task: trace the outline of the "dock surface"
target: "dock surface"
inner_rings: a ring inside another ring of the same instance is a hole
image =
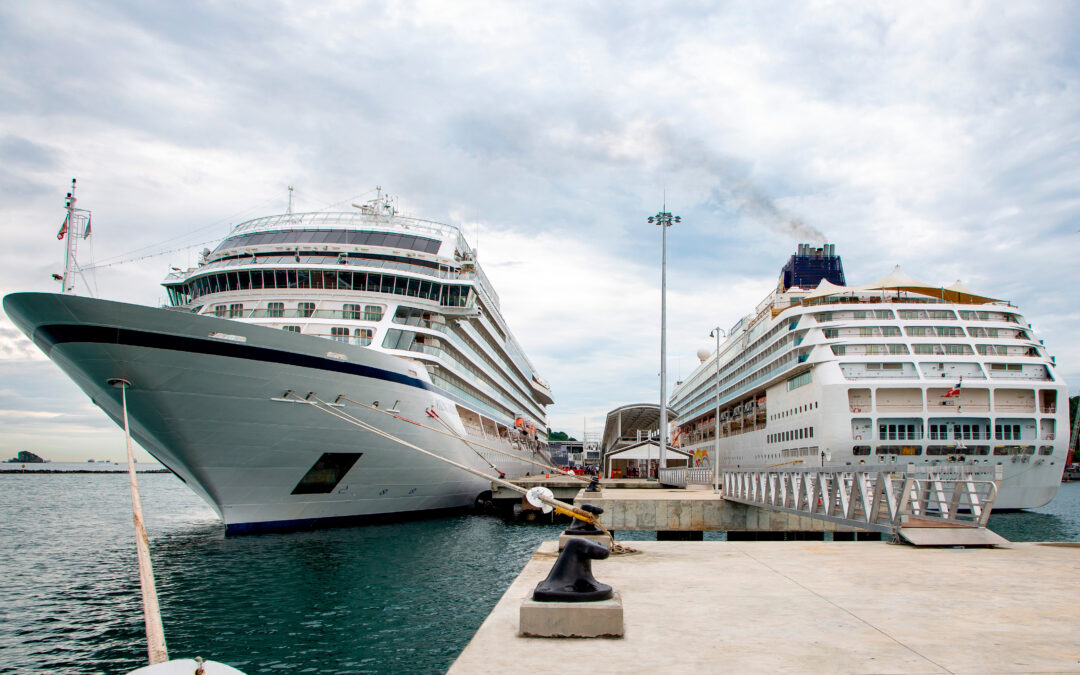
[[[596,673],[717,672],[750,673],[1080,673],[1080,643],[1075,634],[1080,621],[1080,549],[1079,545],[1014,543],[998,549],[922,549],[879,542],[628,542],[641,552],[593,562],[594,576],[623,594],[625,637],[621,639],[548,639],[517,636],[520,603],[547,574],[555,559],[556,542],[543,542],[451,668],[450,673]]]

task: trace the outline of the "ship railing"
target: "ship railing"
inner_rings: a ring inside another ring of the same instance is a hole
[[[855,470],[850,467],[789,467],[766,469],[728,469],[721,473],[724,500],[796,514],[852,527],[897,535],[902,527],[922,522],[937,526],[985,528],[1003,476],[1001,465],[954,464],[933,467],[909,465],[905,471],[885,465],[864,465]]]

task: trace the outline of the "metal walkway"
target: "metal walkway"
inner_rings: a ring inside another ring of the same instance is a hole
[[[894,465],[849,467],[781,467],[769,469],[721,471],[722,495],[726,500],[888,534],[916,545],[941,546],[1002,544],[1008,541],[986,528],[1002,477],[1002,468],[996,465],[957,464],[932,466]],[[672,484],[711,484],[712,474],[707,469],[676,469],[665,469],[660,482]]]

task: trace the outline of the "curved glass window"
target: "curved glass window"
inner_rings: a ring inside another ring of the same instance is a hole
[[[469,306],[472,294],[471,286],[461,284],[449,284],[387,274],[344,271],[306,270],[291,269],[287,270],[245,270],[213,273],[191,280],[185,284],[169,285],[170,300],[188,303],[205,294],[254,289],[268,289],[323,288],[353,290],[416,297],[440,302],[443,306],[460,307]],[[366,315],[374,312],[369,307],[365,307]]]
[[[227,238],[216,247],[215,252],[230,248],[272,244],[345,244],[388,247],[418,251],[433,254],[437,253],[441,245],[441,240],[412,235],[389,232],[330,229],[301,229],[299,230],[277,230],[270,232],[247,233]]]

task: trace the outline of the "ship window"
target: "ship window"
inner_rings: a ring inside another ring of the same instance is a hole
[[[342,342],[349,342],[349,329],[346,327],[339,327],[335,326],[331,328],[331,339]]]
[[[374,334],[374,330],[369,328],[359,328],[354,330],[355,343],[361,346],[367,346],[371,344]]]
[[[998,440],[1021,440],[1021,428],[1019,424],[997,424],[995,427],[995,438]]]
[[[269,302],[267,305],[267,317],[280,317],[284,316],[284,302]]]
[[[913,446],[878,445],[875,451],[877,455],[896,455],[913,456],[922,454],[922,447]]]
[[[890,320],[894,318],[891,310],[874,310],[875,318],[880,319],[890,319]]]
[[[251,271],[250,270],[251,286],[252,289],[263,289],[263,276],[261,270],[255,270]]]
[[[226,316],[226,312],[227,308],[226,305],[215,305],[213,308],[213,312],[215,317],[223,318]]]
[[[300,326],[296,325],[285,325],[281,327],[281,329],[290,332],[300,333],[301,331]]]
[[[870,455],[871,448],[868,446],[862,445],[864,446],[854,446],[852,450],[853,455],[859,456],[863,456]]]
[[[363,320],[376,321],[380,321],[383,316],[383,307],[378,305],[364,305]]]
[[[361,316],[361,306],[358,304],[343,304],[343,318],[347,320],[358,320]]]
[[[293,490],[291,494],[295,495],[312,494],[326,494],[331,493],[353,466],[363,453],[324,453],[306,473],[301,479]]]
[[[314,314],[315,308],[315,303],[311,302],[299,302],[298,305],[298,317],[310,317]]]

